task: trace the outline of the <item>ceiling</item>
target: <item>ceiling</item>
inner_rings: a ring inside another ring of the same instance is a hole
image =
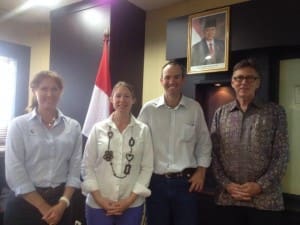
[[[21,21],[25,23],[49,23],[49,13],[50,9],[46,9],[45,7],[38,7],[26,10],[27,11],[18,12],[18,8],[27,0],[0,0],[0,22],[6,20]],[[147,11],[164,7],[184,0],[127,0],[130,2],[139,7]],[[80,2],[82,0],[61,0],[61,2],[56,8],[68,5],[76,2]]]
[[[52,10],[45,7],[37,7],[29,9],[25,11],[20,11],[20,7],[27,1],[25,0],[0,0],[0,21],[3,20],[8,21],[6,20],[11,20],[20,22],[21,21],[25,23],[49,23],[49,11]],[[62,0],[57,7],[61,7],[81,0]]]
[[[171,5],[178,2],[182,1],[184,0],[127,0],[130,2],[134,4],[140,8],[141,8],[147,11],[155,9],[158,9],[166,6]]]

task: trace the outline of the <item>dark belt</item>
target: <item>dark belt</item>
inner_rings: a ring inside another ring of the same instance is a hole
[[[171,179],[172,178],[180,178],[182,177],[189,178],[193,175],[196,170],[196,168],[187,168],[182,171],[180,172],[171,172],[163,174],[154,174],[157,176],[163,176],[163,177]]]
[[[58,196],[62,195],[63,191],[64,193],[65,184],[63,183],[58,186],[53,188],[54,187],[35,187],[37,192],[42,196],[44,197],[49,196]]]

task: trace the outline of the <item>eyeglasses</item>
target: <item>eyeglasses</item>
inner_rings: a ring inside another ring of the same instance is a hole
[[[235,81],[240,83],[241,82],[244,80],[247,82],[253,82],[258,79],[260,78],[256,76],[235,76],[237,77],[233,77],[233,78]]]

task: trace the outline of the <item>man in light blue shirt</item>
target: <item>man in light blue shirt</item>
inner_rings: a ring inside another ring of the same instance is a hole
[[[151,131],[154,148],[154,173],[150,183],[150,187],[152,194],[147,200],[147,219],[148,225],[198,225],[198,202],[197,193],[202,190],[204,183],[206,168],[209,167],[211,160],[211,142],[209,132],[206,124],[201,106],[194,100],[186,97],[182,95],[182,87],[184,83],[184,68],[176,62],[172,61],[163,66],[160,81],[164,89],[164,95],[148,102],[144,105],[140,112],[139,119],[147,124]]]

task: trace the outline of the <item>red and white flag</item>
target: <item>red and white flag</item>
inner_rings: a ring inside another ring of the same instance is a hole
[[[82,132],[87,138],[94,124],[108,117],[110,113],[110,102],[109,98],[111,93],[111,85],[109,65],[109,48],[108,44],[109,40],[109,35],[105,33],[104,38],[104,42],[102,56],[96,77],[95,85],[93,91],[91,99],[88,110],[83,127]]]

